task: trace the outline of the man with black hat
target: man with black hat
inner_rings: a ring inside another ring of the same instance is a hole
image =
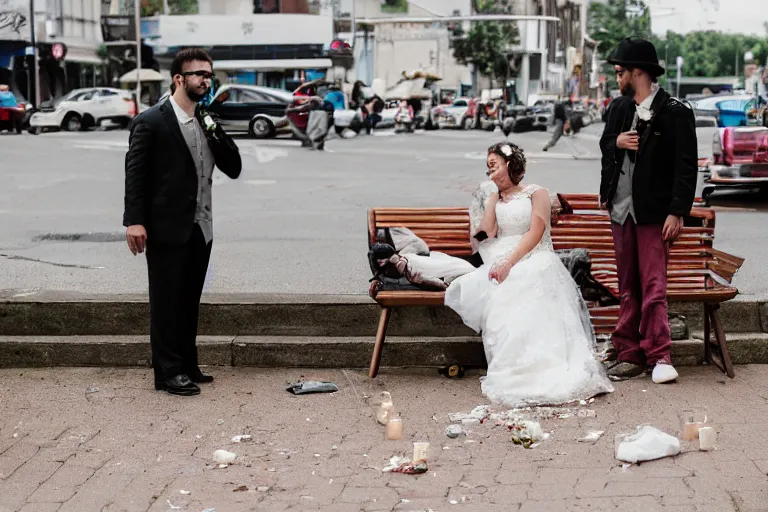
[[[684,216],[690,212],[694,198],[697,175],[697,145],[694,116],[691,110],[658,86],[658,77],[664,73],[652,43],[638,38],[624,38],[607,61],[614,65],[622,96],[612,101],[600,143],[602,158],[600,202],[610,212],[621,296],[619,321],[612,338],[618,353],[617,361],[609,363],[608,373],[611,378],[620,380],[640,375],[651,368],[654,383],[664,383],[676,380],[678,375],[671,363],[670,352],[671,338],[667,312],[667,281],[666,270],[670,247],[680,235]]]

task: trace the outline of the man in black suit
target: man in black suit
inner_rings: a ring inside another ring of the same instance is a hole
[[[238,149],[230,137],[197,104],[208,93],[213,76],[211,58],[204,50],[193,48],[179,51],[171,66],[172,94],[168,99],[137,116],[132,123],[125,165],[126,177],[124,223],[129,248],[134,255],[146,251],[149,278],[150,336],[156,389],[179,395],[195,395],[201,393],[198,384],[212,382],[213,378],[199,370],[196,343],[199,305],[211,252],[213,232],[211,194],[213,164],[234,180],[240,175],[242,164]]]

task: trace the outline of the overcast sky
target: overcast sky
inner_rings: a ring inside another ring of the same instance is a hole
[[[768,21],[768,0],[646,0],[646,4],[651,7],[652,21],[652,28],[655,33],[662,35],[669,30],[684,33],[696,30],[716,30],[729,33],[741,33],[757,35],[766,35],[764,23]]]

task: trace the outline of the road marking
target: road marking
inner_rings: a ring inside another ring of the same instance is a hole
[[[257,186],[262,185],[272,185],[277,183],[277,181],[275,180],[247,180],[243,182],[245,183],[245,184]]]

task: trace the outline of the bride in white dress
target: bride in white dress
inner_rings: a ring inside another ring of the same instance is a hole
[[[481,378],[483,392],[491,401],[512,407],[526,405],[557,405],[613,391],[613,387],[595,356],[595,338],[586,307],[577,286],[553,249],[550,234],[550,202],[547,190],[539,186],[521,184],[526,164],[522,150],[513,144],[503,143],[489,147],[487,162],[488,174],[500,191],[488,199],[478,232],[485,232],[489,238],[480,243],[479,252],[485,264],[453,281],[446,291],[445,303],[459,314],[467,325],[482,335],[488,367],[487,375]]]

